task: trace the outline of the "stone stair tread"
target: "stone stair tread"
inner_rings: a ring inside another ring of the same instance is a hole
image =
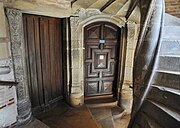
[[[165,26],[163,29],[163,36],[162,37],[165,41],[165,39],[176,40],[180,40],[180,35],[179,37],[180,30],[180,26]]]
[[[162,126],[159,126],[161,125],[157,123],[156,120],[153,119],[146,114],[141,112],[140,113],[137,118],[136,123],[137,124],[141,127],[146,128],[162,128]]]
[[[155,85],[150,85],[153,87],[157,88],[161,90],[170,92],[180,96],[180,90],[176,89],[163,86]]]
[[[180,58],[180,53],[179,55],[173,54],[175,55],[171,54],[161,54],[160,57],[169,57],[176,58]]]
[[[103,12],[109,14],[114,14],[115,15],[123,6],[127,0],[117,0],[115,1],[105,9],[104,10]]]
[[[168,115],[172,117],[177,121],[180,122],[180,113],[172,108],[166,106],[162,104],[151,100],[147,100],[148,102],[154,105],[158,108],[160,109]]]
[[[169,14],[165,13],[165,24],[164,25],[166,26],[171,25],[176,26],[180,26],[180,19],[176,17]]]
[[[77,0],[75,3],[74,1],[73,8],[85,8],[86,9],[87,8],[97,1],[98,0]]]
[[[114,96],[112,95],[106,95],[102,96],[98,96],[88,97],[85,98],[85,102],[88,107],[96,108],[99,107],[104,107],[102,106],[106,107],[110,107],[118,105],[117,104],[117,99],[112,97]]]
[[[89,104],[85,104],[90,108],[95,108],[108,107],[113,107],[117,105],[117,101],[113,102],[107,103],[99,103]]]
[[[123,6],[116,14],[118,16],[126,17],[125,16],[128,10],[130,4],[130,0],[128,0]]]
[[[109,0],[99,0],[95,2],[90,6],[87,8],[90,8],[99,9],[103,7]]]
[[[169,74],[180,75],[180,72],[179,71],[175,71],[163,70],[158,70],[160,69],[154,71],[158,72],[165,73]]]

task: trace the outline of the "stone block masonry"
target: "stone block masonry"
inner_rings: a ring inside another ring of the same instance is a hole
[[[165,0],[166,12],[167,13],[180,18],[180,0]]]

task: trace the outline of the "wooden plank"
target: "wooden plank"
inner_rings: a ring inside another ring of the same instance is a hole
[[[28,32],[27,25],[27,15],[25,14],[23,14],[23,21],[24,35],[25,47],[25,51],[26,55],[25,53],[26,59],[26,65],[27,69],[26,67],[27,76],[28,86],[28,91],[30,96],[31,102],[32,100],[32,88],[31,84],[30,71],[29,56],[28,41],[28,35],[27,30]]]
[[[40,26],[41,42],[41,48],[42,62],[42,66],[43,80],[43,84],[44,94],[45,104],[48,104],[48,102],[50,99],[49,89],[50,81],[50,72],[49,68],[50,70],[49,65],[50,67],[49,62],[49,42],[48,27],[48,19],[47,19],[43,17],[42,16],[40,22]]]
[[[57,105],[58,101],[62,99],[62,82],[63,78],[62,73],[62,33],[61,20],[57,18],[48,17],[25,14],[23,15],[24,27],[25,38],[26,56],[27,71],[28,79],[29,91],[32,104],[33,111],[36,113],[42,110],[44,111],[52,106]]]
[[[55,80],[56,82],[56,73],[55,75],[56,67],[55,69],[56,65],[56,61],[55,54],[56,56],[55,49],[55,42],[56,44],[55,35],[55,30],[56,30],[55,26],[56,28],[55,24],[56,20],[53,18],[49,18],[49,37],[50,37],[49,41],[50,45],[49,44],[50,48],[50,69],[51,67],[50,72],[51,76],[50,77],[51,87],[52,95],[52,99],[57,97],[56,93],[53,92],[56,92],[56,85],[57,87]]]
[[[27,19],[27,26],[28,32],[27,30],[28,36],[28,43],[29,55],[29,59],[30,73],[31,81],[31,85],[33,85],[32,92],[32,96],[34,100],[33,99],[33,104],[31,105],[36,106],[40,105],[39,104],[38,97],[39,99],[38,95],[38,91],[37,89],[38,87],[37,82],[36,63],[36,54],[35,47],[34,32],[34,16],[28,16]]]
[[[56,34],[56,64],[57,62],[56,68],[56,72],[57,70],[56,75],[56,81],[57,79],[56,84],[57,94],[62,96],[62,87],[61,89],[62,85],[62,59],[61,61],[62,56],[62,52],[61,50],[62,46],[61,41],[62,43],[61,30],[60,32],[61,28],[61,21],[59,20],[57,20],[56,25],[57,25],[56,28],[58,28]]]
[[[37,75],[38,89],[37,87],[38,91],[39,99],[38,98],[40,105],[44,104],[44,100],[43,96],[44,98],[43,91],[43,86],[42,77],[42,73],[41,58],[41,49],[40,38],[39,23],[39,17],[37,16],[35,16],[34,19],[35,38],[35,42],[36,58],[36,65],[37,69],[36,71]]]

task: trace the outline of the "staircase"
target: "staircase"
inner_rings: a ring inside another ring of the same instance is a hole
[[[160,39],[158,43],[160,44],[158,49],[157,55],[152,57],[155,62],[154,67],[150,70],[152,71],[150,81],[149,79],[148,84],[144,77],[143,82],[134,85],[137,89],[139,87],[141,91],[135,91],[134,96],[135,100],[133,105],[140,107],[134,107],[131,121],[128,128],[180,128],[180,35],[179,37],[180,29],[180,19],[175,17],[168,14],[163,13],[164,25],[162,23],[162,31],[160,31],[160,35],[161,35]],[[151,32],[153,32],[154,26],[152,26],[151,31],[146,31],[145,33],[146,41],[149,39],[146,34],[151,35]],[[148,86],[141,87],[145,82]],[[140,50],[139,56],[143,54]],[[149,23],[152,23],[151,18]],[[137,78],[136,74],[134,77]],[[147,42],[142,42],[142,43],[147,43]],[[137,94],[140,93],[140,95]]]
[[[155,73],[151,87],[151,89],[144,104],[145,104],[145,106],[142,111],[150,116],[154,123],[150,125],[150,128],[155,126],[158,125],[161,127],[166,128],[176,128],[180,127],[180,35],[179,37],[180,30],[180,26],[177,25],[180,23],[180,19],[174,17],[167,14],[165,16],[165,25],[163,29],[162,42],[161,44],[159,58],[157,66],[155,69]],[[146,111],[151,109],[151,112]],[[174,23],[172,22],[170,21],[174,21]]]

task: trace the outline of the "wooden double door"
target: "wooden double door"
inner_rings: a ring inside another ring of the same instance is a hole
[[[63,81],[62,70],[62,36],[63,32],[62,23],[62,19],[48,17],[32,15],[24,14],[23,17],[24,29],[24,33],[26,52],[26,61],[27,69],[28,83],[29,91],[32,107],[33,112],[36,113],[43,111],[45,111],[50,108],[53,107],[58,104],[59,101],[62,100],[63,96]]]
[[[120,44],[119,46],[120,40],[120,28],[113,24],[106,22],[96,22],[98,23],[93,23],[85,27],[84,32],[85,32],[84,36],[85,50],[85,96],[96,96],[103,95],[112,94],[116,97],[117,83],[118,64],[119,56],[119,50]]]

